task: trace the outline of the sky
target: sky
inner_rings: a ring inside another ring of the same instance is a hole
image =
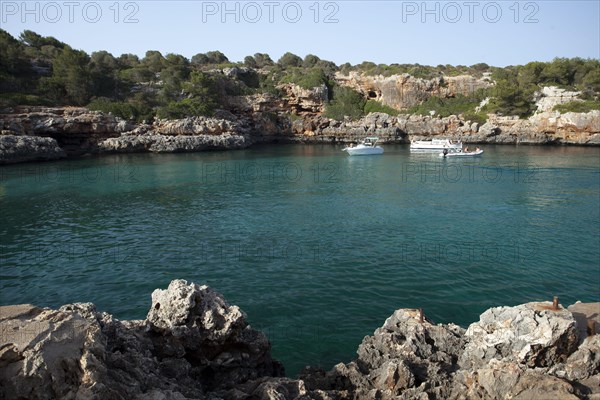
[[[436,66],[440,64],[469,65],[482,62],[495,66],[519,65],[532,61],[550,61],[556,57],[576,57],[600,59],[600,1],[470,1],[369,1],[365,0],[309,1],[266,0],[250,1],[192,1],[140,0],[136,1],[68,0],[44,1],[0,0],[0,27],[16,37],[24,30],[32,30],[44,36],[50,36],[89,53],[105,50],[117,56],[128,52],[142,57],[149,50],[180,54],[190,59],[195,54],[215,50],[221,51],[232,61],[243,61],[244,57],[259,52],[269,54],[275,61],[288,51],[303,57],[310,53],[340,65],[346,62],[353,64],[369,61],[379,64],[406,63]]]

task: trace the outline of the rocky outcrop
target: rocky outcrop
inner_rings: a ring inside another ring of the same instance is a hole
[[[157,120],[152,124],[140,124],[135,126],[109,114],[90,111],[84,108],[59,108],[20,107],[0,113],[0,126],[3,134],[0,147],[0,163],[11,163],[27,161],[45,160],[88,153],[143,152],[192,152],[210,150],[238,149],[247,147],[253,143],[249,135],[253,130],[268,133],[273,131],[272,122],[258,118],[238,118],[225,112],[225,118],[192,117],[178,120]]]
[[[501,307],[488,310],[466,330],[454,325],[436,325],[426,319],[421,322],[418,310],[398,310],[371,336],[366,336],[359,347],[357,360],[348,364],[338,364],[330,372],[307,370],[301,377],[309,390],[324,390],[330,398],[382,399],[512,399],[554,398],[559,399],[594,398],[600,391],[597,383],[600,378],[597,359],[600,354],[598,336],[580,337],[576,321],[570,311],[560,308],[554,311],[549,303],[530,303],[514,307]],[[596,310],[600,308],[600,303],[593,303]]]
[[[324,84],[310,89],[306,89],[294,84],[285,84],[280,87],[284,94],[284,102],[288,112],[291,112],[297,115],[309,115],[317,113],[321,113],[324,111],[324,107],[329,98],[328,95],[328,87]]]
[[[229,305],[218,293],[207,287],[176,280],[172,282],[167,290],[156,290],[152,296],[152,305],[145,321],[118,321],[108,314],[99,312],[89,303],[80,303],[63,306],[58,310],[43,309],[30,305],[0,307],[0,399],[44,399],[61,398],[84,399],[179,399],[206,398],[208,393],[218,390],[227,390],[243,382],[265,376],[277,376],[283,373],[281,365],[270,357],[270,345],[265,335],[248,327],[245,314],[237,307]]]
[[[9,135],[0,135],[0,164],[6,164],[30,161],[39,161],[54,160],[66,157],[64,150],[58,146],[57,140],[47,137],[21,136]]]
[[[292,140],[303,142],[350,142],[362,140],[365,136],[374,135],[378,136],[383,143],[397,143],[408,142],[408,135],[406,131],[406,122],[400,117],[395,117],[382,113],[372,113],[358,121],[347,120],[339,121],[322,117],[300,119],[293,122],[291,127],[293,135]]]
[[[112,115],[79,107],[37,107],[21,106],[16,108],[0,111],[0,130],[7,130],[16,135],[39,136],[52,136],[53,134],[70,135],[113,135],[133,129],[132,125],[123,120],[117,118]]]
[[[579,338],[575,326],[575,320],[571,312],[566,309],[556,310],[551,310],[547,305],[538,303],[530,303],[515,307],[501,307],[489,309],[481,315],[480,321],[471,325],[465,333],[468,343],[459,361],[460,365],[464,368],[478,368],[484,366],[494,359],[525,365],[530,368],[539,367],[546,367],[566,360],[567,356],[573,353],[577,347]]]
[[[536,112],[545,112],[552,111],[555,106],[558,105],[576,101],[583,101],[578,97],[582,92],[575,91],[571,91],[553,86],[548,87],[543,87],[542,89],[535,93],[535,103],[537,108]]]
[[[472,94],[479,89],[489,87],[493,85],[490,79],[486,77],[480,78],[468,75],[454,76],[447,76],[431,79],[416,78],[408,74],[395,75],[388,77],[378,75],[374,76],[364,75],[352,70],[348,75],[337,73],[335,79],[342,85],[351,87],[363,94],[367,98],[378,101],[388,106],[401,110],[420,104],[431,96],[435,96],[444,98],[451,97],[461,94],[466,96]]]
[[[576,304],[573,312],[560,306],[555,309],[550,302],[530,303],[512,307],[499,307],[488,310],[466,330],[453,324],[434,324],[415,309],[398,309],[370,336],[366,336],[358,348],[356,360],[327,371],[308,367],[295,379],[283,377],[282,365],[271,358],[269,343],[265,335],[249,327],[245,315],[238,307],[230,305],[211,288],[176,280],[165,290],[156,289],[152,294],[152,303],[145,321],[119,321],[88,303],[76,303],[53,310],[24,305],[0,307],[0,399],[24,398],[31,399],[65,398],[70,399],[258,399],[528,399],[596,399],[600,397],[600,336],[593,334],[600,309],[600,303]]]
[[[183,135],[173,136],[157,134],[138,135],[132,134],[125,134],[117,138],[110,138],[100,142],[98,146],[101,152],[110,153],[139,153],[144,152],[165,153],[188,152],[195,152],[209,150],[215,150],[238,149],[247,147],[252,143],[243,136],[227,134],[218,136],[206,135]]]

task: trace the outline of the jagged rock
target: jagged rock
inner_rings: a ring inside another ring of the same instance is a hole
[[[554,366],[550,369],[549,373],[561,378],[565,378],[569,380],[583,380],[600,373],[600,335],[596,335],[586,338],[576,351],[570,355],[564,363],[560,363]]]
[[[313,391],[319,389],[332,396],[350,397],[358,399],[427,398],[428,392],[435,393],[442,399],[449,391],[450,376],[456,368],[457,355],[463,346],[462,329],[455,325],[433,325],[430,321],[419,322],[418,310],[406,309],[399,309],[382,326],[375,331],[374,335],[365,337],[357,352],[358,356],[357,360],[348,364],[337,364],[331,372],[324,373],[317,371],[305,370],[301,376],[307,383],[307,387]]]
[[[97,312],[91,303],[78,303],[64,306],[57,310],[43,309],[29,305],[0,307],[0,399],[24,398],[31,399],[71,398],[82,399],[100,398],[121,399],[182,399],[205,398],[209,392],[228,389],[237,384],[265,376],[277,376],[283,373],[281,365],[270,358],[270,346],[265,335],[252,329],[246,324],[244,315],[236,306],[229,306],[219,294],[209,288],[174,280],[168,290],[154,292],[153,306],[146,321],[118,321],[108,314]]]
[[[514,307],[503,307],[491,308],[482,314],[479,321],[470,325],[465,334],[467,343],[458,363],[464,368],[477,368],[482,367],[494,359],[520,363],[530,367],[549,367],[565,360],[569,355],[575,351],[579,339],[575,321],[572,314],[563,307],[556,311],[551,309],[552,304],[548,302],[542,303],[529,303]]]
[[[6,164],[30,161],[54,160],[66,157],[64,150],[60,147],[55,139],[47,137],[21,136],[9,135],[0,135],[0,164]]]

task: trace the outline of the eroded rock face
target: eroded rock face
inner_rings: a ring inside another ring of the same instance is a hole
[[[549,367],[565,360],[576,350],[579,339],[575,320],[571,312],[563,308],[556,311],[551,309],[552,303],[529,303],[515,307],[500,307],[489,309],[480,316],[480,321],[470,325],[465,334],[468,341],[459,363],[464,368],[477,368],[488,364],[491,359],[504,360],[526,365],[528,367]]]
[[[9,135],[0,135],[0,164],[7,164],[30,161],[39,161],[54,160],[66,157],[64,150],[58,146],[57,140],[47,137],[21,136]]]
[[[152,336],[158,353],[165,357],[184,357],[188,360],[193,359],[202,373],[212,376],[211,388],[232,386],[238,383],[264,376],[276,376],[284,374],[280,363],[270,358],[270,345],[265,335],[248,327],[245,314],[236,306],[230,306],[219,293],[208,287],[189,284],[182,280],[174,280],[167,290],[155,290],[152,295],[152,304],[146,320],[150,329],[159,337]]]
[[[64,306],[57,310],[42,309],[31,305],[0,307],[0,398],[47,399],[60,398],[93,399],[181,399],[204,398],[213,390],[223,390],[252,379],[268,376],[277,376],[283,373],[281,365],[270,358],[270,345],[264,334],[250,328],[245,321],[245,316],[237,307],[228,305],[222,297],[211,289],[181,281],[173,281],[167,290],[153,293],[153,306],[146,321],[118,321],[108,314],[97,312],[91,303],[78,303]]]
[[[98,144],[100,151],[108,153],[132,153],[149,152],[160,153],[193,152],[211,150],[240,149],[247,147],[252,143],[245,136],[228,134],[216,135],[180,135],[174,136],[158,134],[134,135],[136,134],[124,134],[119,137],[106,139]]]
[[[124,121],[111,115],[96,111],[91,111],[82,107],[36,107],[20,106],[6,112],[0,112],[0,129],[11,131],[18,135],[39,136],[52,136],[52,134],[66,134],[77,135],[82,134],[93,135],[116,134],[133,129],[131,125]]]
[[[417,78],[407,74],[395,75],[388,77],[380,76],[369,76],[353,71],[346,75],[336,73],[336,81],[343,85],[351,87],[360,92],[367,98],[372,99],[399,110],[405,109],[419,104],[432,96],[443,97],[453,97],[458,94],[469,95],[480,89],[492,86],[492,82],[487,78],[478,78],[468,75],[428,79]]]
[[[294,84],[285,84],[281,86],[281,90],[285,93],[284,98],[284,105],[288,110],[298,115],[302,115],[320,113],[324,111],[324,107],[329,98],[327,86],[324,84],[310,89],[306,89]]]

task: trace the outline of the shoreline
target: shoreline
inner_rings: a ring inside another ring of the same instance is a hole
[[[251,328],[244,312],[228,302],[214,289],[175,279],[166,290],[154,290],[148,315],[145,320],[120,321],[89,303],[67,304],[55,310],[27,305],[2,306],[0,311],[0,381],[6,398],[24,396],[33,400],[52,397],[135,399],[238,399],[252,397],[268,399],[307,399],[424,398],[477,399],[531,398],[596,399],[600,396],[600,360],[593,354],[600,354],[600,303],[576,303],[566,308],[554,302],[533,302],[511,307],[491,307],[465,329],[454,324],[435,324],[417,309],[398,309],[371,335],[365,336],[353,361],[336,365],[329,371],[307,366],[296,378],[285,377],[283,366],[272,357],[269,340],[264,334]]]
[[[290,113],[266,114],[261,112],[235,115],[223,112],[222,118],[192,117],[179,120],[156,120],[150,124],[133,124],[109,114],[73,107],[54,108],[44,107],[18,107],[0,112],[0,165],[35,161],[54,160],[92,154],[147,153],[176,153],[242,149],[261,144],[341,144],[360,141],[366,136],[378,136],[381,144],[408,144],[412,139],[421,140],[444,138],[461,141],[466,144],[491,144],[600,147],[600,110],[586,113],[568,113],[548,112],[535,115],[526,120],[491,115],[485,124],[472,123],[457,116],[437,117],[399,114],[395,117],[382,113],[372,113],[356,121],[336,121],[317,115],[292,118]]]

